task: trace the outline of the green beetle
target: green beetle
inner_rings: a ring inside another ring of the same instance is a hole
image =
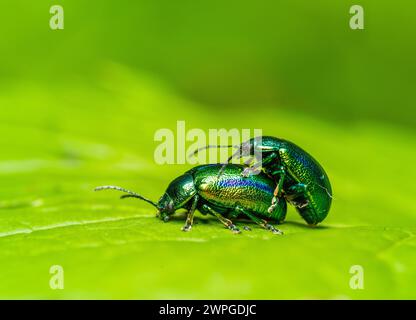
[[[264,136],[251,139],[236,147],[239,149],[228,159],[226,166],[235,158],[248,157],[254,158],[254,163],[246,168],[242,173],[243,176],[249,176],[261,169],[276,181],[276,186],[273,199],[270,208],[271,212],[282,196],[290,203],[294,206],[306,222],[311,225],[315,225],[323,221],[327,216],[331,206],[332,198],[332,189],[328,176],[320,164],[307,152],[292,142],[279,138],[268,136]],[[194,154],[204,149],[215,147],[234,147],[232,146],[220,146],[207,146],[196,150]]]
[[[96,191],[107,189],[114,189],[126,193],[120,198],[134,197],[145,201],[157,208],[159,217],[164,221],[168,221],[170,216],[177,210],[183,208],[188,211],[185,226],[181,229],[186,232],[191,229],[196,208],[203,214],[210,214],[216,217],[229,229],[236,233],[241,231],[230,219],[241,217],[247,218],[264,228],[276,234],[283,234],[267,221],[272,221],[279,223],[285,219],[287,207],[284,198],[270,211],[269,206],[272,200],[275,186],[273,180],[264,174],[253,175],[249,177],[243,177],[244,166],[232,164],[223,169],[221,164],[212,164],[195,167],[172,181],[163,195],[156,203],[134,192],[115,186],[104,186],[95,188]],[[246,231],[251,229],[245,226]]]

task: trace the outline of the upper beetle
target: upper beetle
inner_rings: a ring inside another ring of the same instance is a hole
[[[255,161],[242,172],[243,176],[248,176],[257,170],[263,169],[265,173],[274,178],[276,183],[272,204],[269,209],[272,210],[282,195],[290,203],[295,206],[297,210],[306,222],[311,225],[315,225],[323,221],[326,217],[330,209],[332,200],[332,188],[327,174],[320,164],[307,152],[292,142],[282,139],[270,136],[261,136],[249,140],[236,147],[239,149],[228,159],[227,163],[230,163],[234,158],[251,157]],[[195,154],[202,149],[216,147],[214,146],[206,146],[195,151]],[[231,146],[216,146],[219,147],[233,147]]]

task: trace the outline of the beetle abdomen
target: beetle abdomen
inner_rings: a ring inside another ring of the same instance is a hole
[[[286,204],[283,198],[281,203],[272,214],[268,214],[268,209],[272,200],[275,186],[273,181],[262,173],[248,177],[243,177],[241,174],[244,168],[243,166],[231,164],[226,166],[224,171],[219,177],[218,174],[222,165],[210,165],[203,168],[199,167],[194,173],[194,179],[196,187],[200,196],[209,202],[222,207],[234,209],[237,204],[261,217],[275,219],[280,221],[285,216],[286,210]]]
[[[294,144],[286,141],[285,143],[289,147],[280,149],[279,156],[281,161],[284,165],[289,175],[294,181],[290,182],[300,183],[306,185],[306,191],[305,195],[308,202],[308,206],[298,211],[308,222],[314,224],[322,221],[328,215],[332,200],[332,191],[328,176],[324,170],[316,160],[309,154]]]
[[[237,203],[248,209],[258,212],[266,212],[273,195],[273,190],[266,185],[260,182],[246,179],[246,180],[233,176],[232,177],[223,175],[218,181],[216,177],[207,178],[198,186],[199,194],[204,198],[209,201],[232,209]]]

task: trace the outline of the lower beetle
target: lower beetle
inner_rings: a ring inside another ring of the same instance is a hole
[[[276,185],[270,211],[276,206],[281,196],[294,206],[306,222],[311,225],[315,225],[323,221],[329,212],[332,200],[332,189],[328,176],[320,164],[307,152],[292,142],[279,138],[268,136],[263,136],[250,139],[238,146],[235,146],[239,149],[228,159],[227,163],[230,163],[234,158],[249,157],[255,157],[254,164],[246,168],[242,173],[243,176],[249,176],[254,172],[262,168],[265,173],[275,179]],[[214,146],[210,145],[196,150],[194,154],[204,149],[215,147],[234,147],[232,146]]]
[[[170,215],[174,214],[176,210],[183,208],[188,210],[185,226],[181,230],[188,231],[192,228],[194,213],[197,208],[203,214],[209,214],[214,216],[229,229],[237,234],[241,231],[230,219],[244,216],[264,228],[276,234],[283,233],[267,222],[269,220],[279,223],[285,219],[287,207],[284,198],[271,210],[267,210],[273,197],[273,191],[275,187],[274,181],[264,174],[253,175],[247,178],[243,177],[244,166],[231,164],[224,169],[221,176],[222,164],[200,165],[186,172],[171,182],[162,196],[157,203],[150,200],[134,192],[115,186],[104,186],[95,188],[96,191],[107,189],[114,189],[125,193],[121,198],[133,197],[146,201],[158,209],[158,215],[163,221],[168,221]],[[251,230],[247,226],[245,230]]]

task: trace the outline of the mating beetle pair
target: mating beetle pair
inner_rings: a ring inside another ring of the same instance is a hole
[[[217,164],[197,166],[171,182],[166,191],[157,203],[145,198],[137,193],[115,186],[108,186],[98,187],[94,190],[113,189],[127,193],[120,198],[134,197],[146,201],[157,208],[159,217],[166,222],[176,210],[183,208],[188,210],[186,222],[182,230],[189,231],[192,226],[194,214],[196,209],[205,214],[210,214],[218,218],[224,225],[235,233],[239,233],[240,229],[230,220],[242,216],[248,218],[262,227],[276,234],[283,233],[267,222],[272,221],[279,223],[285,219],[287,207],[286,200],[293,205],[308,224],[315,225],[323,220],[327,215],[330,208],[332,197],[331,185],[325,171],[313,157],[296,145],[288,141],[272,137],[262,137],[252,139],[238,146],[238,150],[228,160],[226,164]],[[244,166],[229,163],[233,158],[250,157],[254,156],[256,161],[252,166]],[[213,146],[207,146],[196,151],[196,152]],[[264,171],[253,174],[257,169]],[[232,147],[230,146],[214,146],[218,147]]]

